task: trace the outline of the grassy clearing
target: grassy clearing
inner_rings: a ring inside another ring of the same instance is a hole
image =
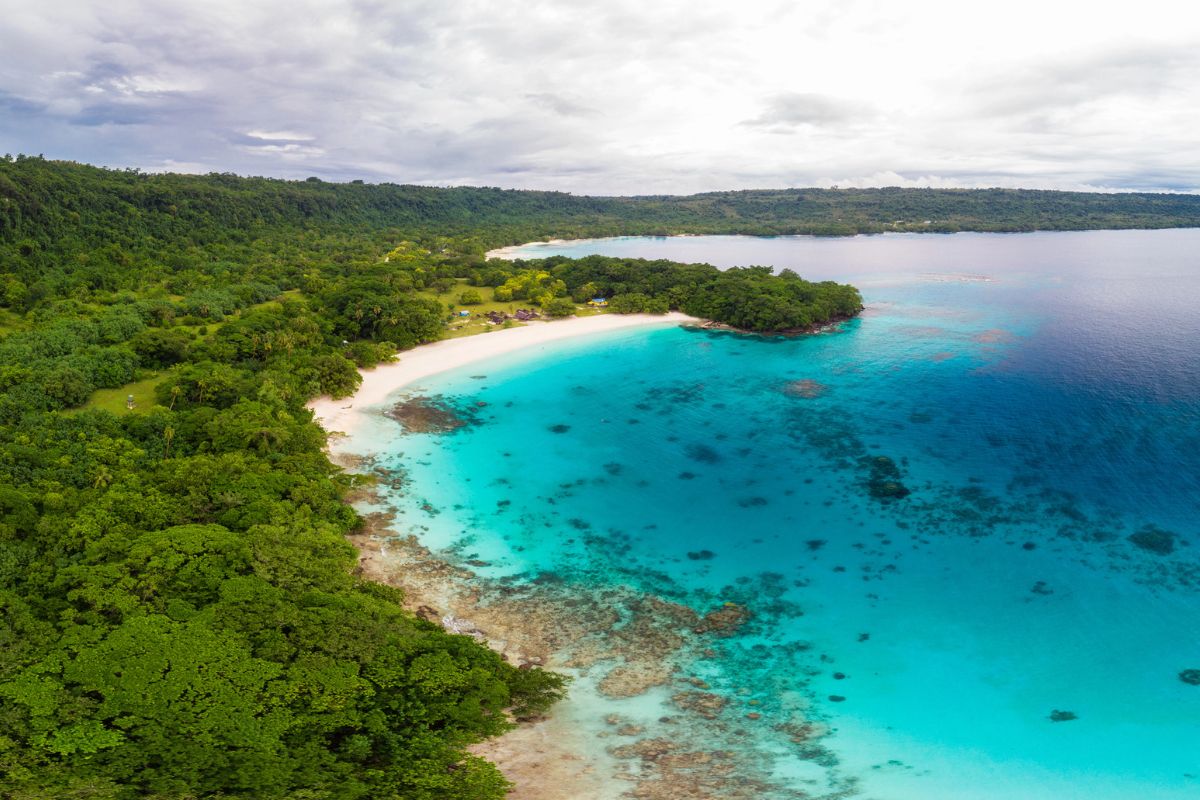
[[[490,287],[472,287],[463,279],[451,292],[440,293],[430,290],[421,293],[425,296],[436,300],[447,310],[447,314],[452,313],[449,306],[453,305],[453,313],[462,310],[470,311],[472,316],[465,318],[455,318],[447,323],[447,338],[454,338],[476,334],[491,330],[498,329],[502,326],[491,325],[486,319],[487,312],[494,311],[511,315],[520,307],[529,307],[527,302],[521,301],[499,302],[494,299],[494,289]],[[458,304],[458,299],[462,292],[468,289],[473,289],[479,293],[484,303],[466,306]],[[511,327],[519,327],[522,323],[513,321]]]
[[[232,314],[227,320],[220,321],[207,321],[203,323],[194,325],[178,324],[172,326],[170,330],[185,332],[199,340],[212,335],[224,325],[226,321],[233,318]]]
[[[26,329],[29,327],[27,323],[23,317],[8,310],[4,309],[0,309],[0,337]]]
[[[155,387],[165,379],[165,372],[153,372],[146,377],[117,388],[96,390],[86,404],[75,410],[92,409],[101,409],[117,414],[131,413],[126,405],[128,396],[133,394],[134,404],[133,413],[141,413],[157,405],[155,398]],[[280,300],[268,300],[232,314],[223,321],[207,321],[193,325],[180,324],[173,326],[172,330],[186,332],[192,336],[195,343],[212,336],[228,321],[237,318],[246,311],[268,308],[281,308]],[[300,290],[290,290],[281,294],[281,299],[285,297],[302,297]],[[0,335],[4,332],[5,319],[0,315]]]
[[[118,388],[97,390],[81,409],[98,410],[106,410],[116,414],[143,413],[157,405],[155,398],[155,387],[165,379],[165,373],[155,372],[146,377]],[[126,407],[126,400],[129,395],[133,395],[135,404],[131,413]]]
[[[533,308],[527,300],[499,302],[494,299],[494,289],[490,287],[472,287],[463,279],[459,279],[458,285],[450,291],[440,294],[431,290],[420,292],[425,296],[437,300],[450,313],[456,313],[460,310],[471,311],[471,317],[455,318],[447,323],[447,338],[456,338],[500,329],[504,326],[493,325],[486,320],[486,315],[492,310],[512,316],[518,308]],[[468,289],[475,289],[483,299],[483,303],[465,306],[458,303],[459,296]],[[589,316],[604,312],[585,306],[577,306],[576,316]],[[524,324],[513,320],[510,327],[518,327]]]

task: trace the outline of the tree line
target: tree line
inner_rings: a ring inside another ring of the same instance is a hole
[[[855,287],[830,281],[810,282],[788,269],[777,274],[768,266],[756,266],[721,270],[709,264],[684,264],[666,260],[650,260],[593,255],[575,259],[558,256],[540,260],[504,262],[489,260],[483,267],[468,269],[466,276],[472,284],[495,286],[497,300],[528,299],[543,307],[555,298],[567,297],[576,303],[603,298],[612,313],[659,313],[676,310],[751,332],[802,331],[854,316],[862,309],[862,297]]]

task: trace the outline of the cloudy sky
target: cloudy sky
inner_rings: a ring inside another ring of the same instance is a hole
[[[0,12],[0,150],[142,169],[559,189],[581,193],[631,194],[816,185],[995,186],[1200,191],[1200,11],[1184,0],[1007,0],[1001,3],[845,0],[519,0],[3,0]]]

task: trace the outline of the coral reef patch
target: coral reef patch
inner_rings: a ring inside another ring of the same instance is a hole
[[[476,423],[478,419],[478,407],[443,396],[426,396],[413,395],[402,398],[383,414],[400,423],[406,433],[415,434],[446,434]]]
[[[1174,552],[1178,535],[1172,532],[1164,530],[1153,525],[1146,525],[1128,537],[1130,542],[1143,550],[1159,555],[1168,555]]]
[[[783,388],[784,394],[788,396],[803,399],[815,399],[824,396],[829,390],[828,386],[812,379],[800,379],[787,382]]]

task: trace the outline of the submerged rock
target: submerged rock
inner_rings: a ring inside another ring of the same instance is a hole
[[[726,707],[728,701],[719,695],[708,692],[679,692],[672,696],[672,700],[676,706],[686,711],[691,711],[707,719],[716,719]]]
[[[875,456],[860,458],[860,463],[868,469],[867,487],[871,497],[880,500],[891,500],[900,499],[907,496],[912,492],[900,481],[901,475],[900,469],[892,459],[886,456]]]
[[[633,744],[612,749],[613,756],[624,759],[639,759],[649,761],[654,761],[665,756],[677,747],[670,741],[665,739],[645,739]]]
[[[891,499],[900,499],[909,495],[911,492],[905,485],[897,481],[871,481],[869,484],[869,490],[872,497],[876,499],[886,500]]]
[[[719,636],[729,636],[751,618],[752,614],[749,609],[735,603],[730,602],[704,615],[694,629],[697,634],[714,633]]]
[[[1162,529],[1152,524],[1147,525],[1128,537],[1129,542],[1142,549],[1160,555],[1170,555],[1175,549],[1177,534]]]
[[[705,444],[700,443],[696,443],[685,448],[685,455],[692,460],[701,463],[707,463],[711,464],[721,461],[721,455],[713,448]]]
[[[1186,684],[1196,686],[1200,686],[1200,669],[1184,669],[1179,674],[1179,679]]]
[[[440,624],[443,615],[431,606],[422,604],[418,606],[415,612],[417,617],[425,621]]]
[[[606,696],[616,698],[625,698],[639,696],[654,687],[667,683],[674,669],[671,664],[637,664],[635,665],[621,665],[611,670],[598,684],[599,691]]]
[[[1077,720],[1078,716],[1073,711],[1061,710],[1054,709],[1049,716],[1049,719],[1053,722],[1061,722]]]

